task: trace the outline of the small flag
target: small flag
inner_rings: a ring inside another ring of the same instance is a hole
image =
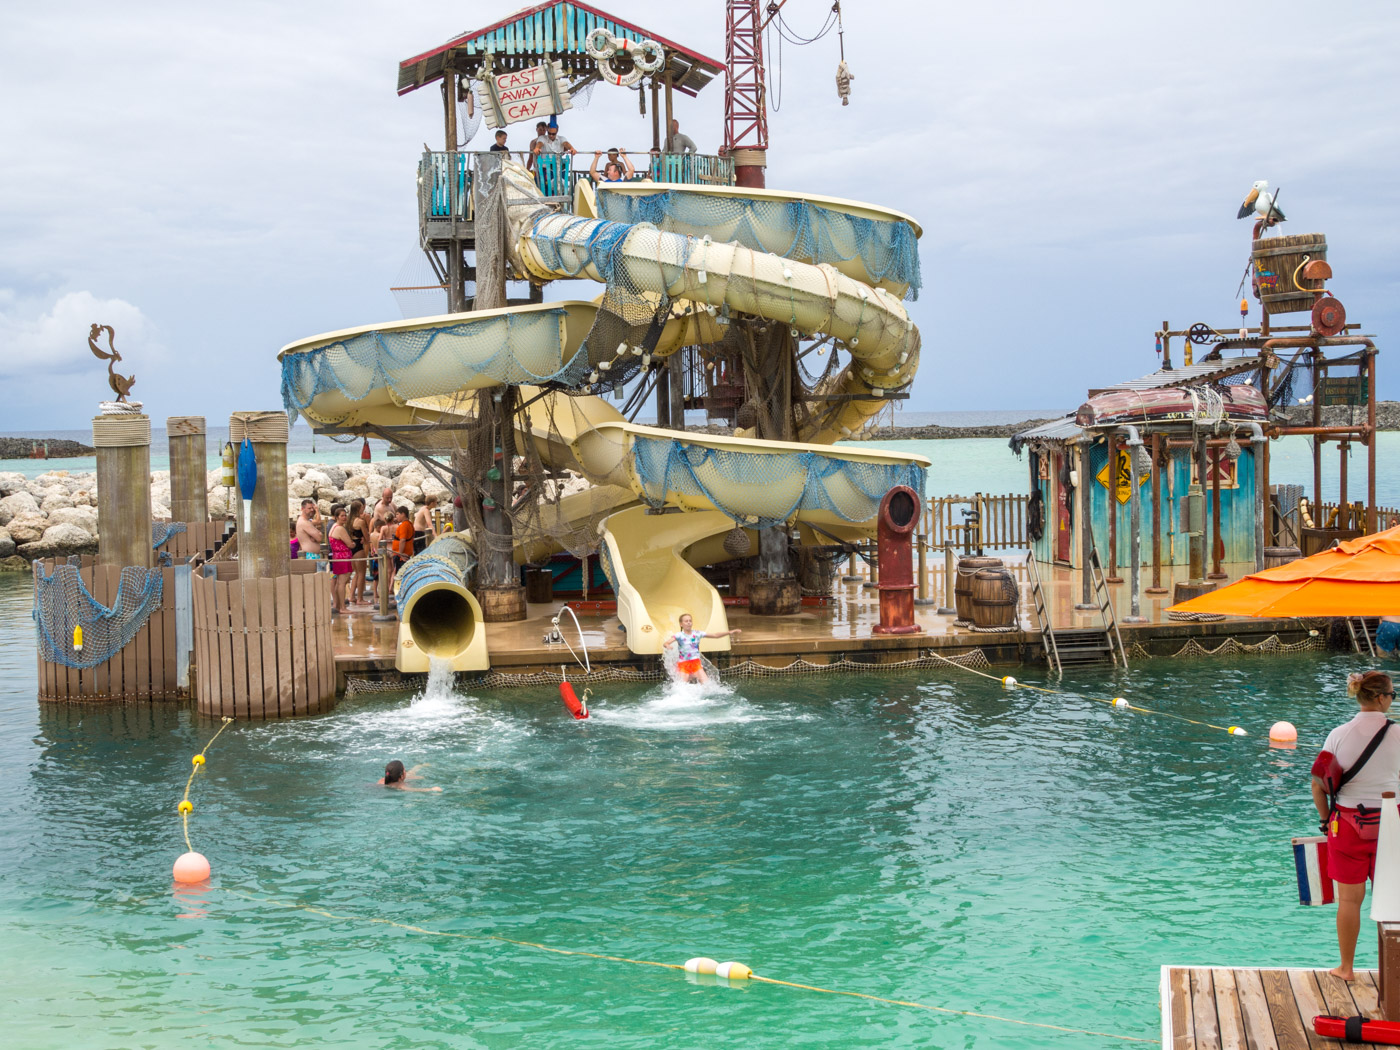
[[[1327,905],[1335,902],[1335,884],[1329,873],[1327,840],[1324,836],[1297,837],[1291,840],[1297,876],[1300,904],[1310,906]]]

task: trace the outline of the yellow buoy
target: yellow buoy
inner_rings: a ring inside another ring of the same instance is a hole
[[[1128,701],[1125,698],[1119,697],[1113,699],[1112,703],[1115,708],[1127,708],[1130,706]]]
[[[83,632],[80,624],[74,627],[73,636],[73,649],[77,652],[81,652],[83,648]]]
[[[1243,737],[1248,735],[1247,731],[1240,727],[1236,726],[1232,726],[1228,728],[1229,735],[1239,736]]]
[[[197,767],[205,764],[205,757],[201,754],[197,754],[192,757],[192,765]]]
[[[182,800],[177,807],[179,813],[186,815],[192,812],[193,806],[191,802],[187,800]]]
[[[745,964],[730,961],[719,964],[714,971],[717,977],[733,980],[746,979],[752,977],[753,971]]]

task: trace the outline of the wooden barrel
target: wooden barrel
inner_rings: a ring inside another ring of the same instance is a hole
[[[524,587],[516,585],[506,586],[482,586],[477,593],[478,602],[481,608],[483,621],[488,623],[511,622],[527,619],[526,591]]]
[[[1315,298],[1311,290],[1323,288],[1325,281],[1305,280],[1299,272],[1296,284],[1293,277],[1306,260],[1326,260],[1327,244],[1323,234],[1298,234],[1276,237],[1261,238],[1253,241],[1252,263],[1254,288],[1266,312],[1270,315],[1311,311]]]
[[[1211,582],[1192,583],[1188,582],[1175,582],[1172,604],[1175,605],[1200,596],[1216,589],[1216,584]]]
[[[1015,627],[1017,623],[1017,612],[1019,600],[1019,589],[1011,572],[1001,567],[979,569],[971,578],[971,620],[977,627]]]
[[[1295,546],[1266,546],[1263,551],[1263,564],[1266,569],[1286,564],[1302,557],[1301,550]]]
[[[986,568],[1000,567],[1004,564],[1000,558],[976,556],[958,558],[954,591],[956,620],[973,622],[972,607],[972,579],[979,570]]]
[[[545,567],[538,569],[527,569],[525,575],[526,599],[528,603],[534,603],[538,604],[549,603],[553,601],[553,573]]]

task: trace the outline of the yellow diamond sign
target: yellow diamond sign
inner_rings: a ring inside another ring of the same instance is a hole
[[[1128,449],[1118,449],[1111,458],[1095,476],[1097,481],[1107,489],[1111,487],[1117,502],[1124,505],[1131,499],[1131,468]],[[1139,485],[1145,484],[1148,476],[1144,473],[1139,478]],[[1110,481],[1110,466],[1113,467],[1112,485]]]

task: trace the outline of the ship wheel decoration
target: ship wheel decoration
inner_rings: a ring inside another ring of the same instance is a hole
[[[1203,323],[1196,323],[1191,326],[1186,337],[1191,343],[1198,345],[1206,345],[1219,341],[1221,337],[1211,326]]]
[[[1311,315],[1312,327],[1317,334],[1324,337],[1337,336],[1346,326],[1346,314],[1342,302],[1331,296],[1321,296],[1314,303]]]

